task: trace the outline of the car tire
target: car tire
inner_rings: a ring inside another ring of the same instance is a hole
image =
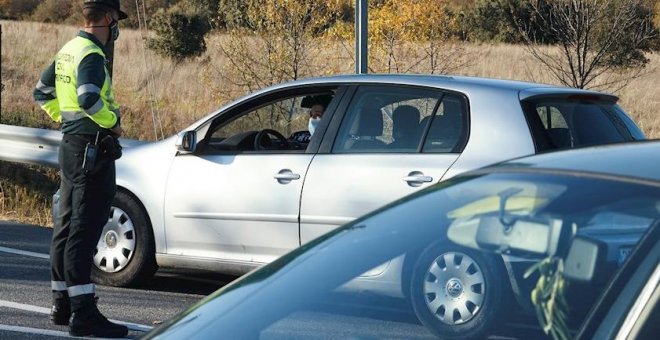
[[[482,339],[487,336],[486,331],[492,331],[496,326],[507,304],[505,284],[508,280],[504,274],[501,262],[498,258],[464,248],[450,245],[445,241],[432,244],[422,251],[415,263],[410,284],[410,301],[419,320],[438,337],[445,339]]]
[[[94,262],[91,275],[94,282],[105,285],[116,286],[134,286],[153,276],[157,268],[155,257],[155,246],[153,232],[149,219],[143,207],[135,197],[123,191],[118,191],[113,201],[108,222],[104,227],[94,252]]]

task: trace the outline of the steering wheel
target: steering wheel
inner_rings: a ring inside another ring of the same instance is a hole
[[[283,150],[289,148],[289,143],[285,136],[275,130],[271,129],[264,129],[259,131],[255,137],[254,142],[254,150],[269,150],[272,148],[268,148],[272,145],[270,137],[267,139],[263,138],[269,136],[274,136],[280,141],[281,145],[279,148]]]

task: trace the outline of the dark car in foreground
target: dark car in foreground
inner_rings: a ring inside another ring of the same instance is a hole
[[[614,274],[626,263],[635,246],[645,234],[656,249],[660,212],[660,142],[641,142],[559,152],[523,158],[457,176],[404,198],[315,239],[266,266],[221,289],[150,333],[146,338],[186,339],[190,338],[269,339],[345,338],[358,339],[389,338],[413,339],[434,338],[483,338],[500,334],[503,324],[512,320],[515,313],[537,316],[548,333],[572,337]],[[346,287],[403,254],[412,264],[400,271],[406,297],[399,301]],[[647,300],[657,303],[658,262],[656,253],[655,272]],[[521,338],[537,337],[544,333],[532,335],[507,330],[509,336]],[[613,305],[617,313],[628,314],[628,307]],[[619,283],[621,292],[628,285]],[[461,320],[471,320],[467,326]]]

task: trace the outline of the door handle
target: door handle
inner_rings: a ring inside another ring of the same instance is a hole
[[[433,181],[433,177],[424,175],[422,172],[418,171],[412,171],[414,172],[410,172],[407,176],[403,177],[403,180],[407,182],[410,186],[414,187],[418,187],[422,185],[424,183],[428,183]]]
[[[281,184],[285,184],[289,183],[293,180],[299,180],[301,176],[298,174],[292,172],[291,170],[287,169],[283,169],[278,172],[278,173],[274,175],[274,178]]]

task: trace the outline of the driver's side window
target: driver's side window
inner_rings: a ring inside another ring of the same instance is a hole
[[[311,95],[301,95],[284,98],[246,111],[235,118],[217,127],[211,134],[207,144],[206,153],[257,152],[304,152],[311,138],[310,127],[311,121],[316,111],[325,109],[333,97],[333,93],[322,93]]]

